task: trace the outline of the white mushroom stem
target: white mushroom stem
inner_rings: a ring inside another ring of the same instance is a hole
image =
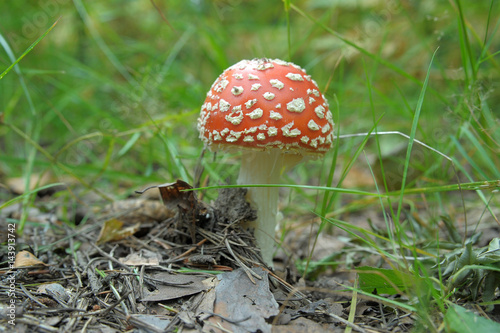
[[[253,208],[257,210],[257,219],[251,222],[248,226],[253,229],[257,244],[261,251],[262,256],[265,263],[272,267],[272,263],[273,255],[276,249],[275,232],[278,220],[279,187],[248,187],[247,198]],[[242,185],[261,184],[279,184],[281,173],[297,164],[303,157],[297,154],[284,154],[280,149],[272,149],[268,151],[255,151],[243,152],[242,158],[242,162],[238,179],[238,184]]]

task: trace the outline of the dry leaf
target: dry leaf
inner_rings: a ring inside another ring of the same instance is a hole
[[[198,201],[193,191],[185,191],[194,188],[187,183],[181,180],[177,180],[176,182],[150,186],[141,191],[136,191],[136,193],[142,194],[149,190],[153,188],[158,188],[159,191],[164,204],[166,206],[175,211],[179,207],[186,209],[194,209]]]
[[[162,221],[175,215],[175,211],[167,208],[159,201],[140,199],[130,199],[113,202],[114,203],[105,207],[101,214],[109,214],[113,217],[118,218],[125,224],[145,223],[153,221]]]
[[[187,226],[188,226],[192,242],[195,243],[195,224],[200,221],[210,221],[213,215],[210,213],[209,208],[203,202],[199,201],[194,191],[189,191],[194,188],[187,183],[181,180],[177,180],[176,182],[164,184],[156,186],[151,186],[141,191],[136,191],[136,193],[142,194],[152,188],[156,188],[160,191],[161,197],[165,206],[170,209],[178,212],[178,222]]]
[[[163,316],[158,315],[142,314],[130,314],[128,322],[137,328],[130,331],[145,332],[153,332],[154,330],[146,329],[142,328],[140,324],[136,326],[132,324],[134,324],[134,319],[137,319],[139,322],[146,323],[156,329],[154,331],[159,332],[164,332],[167,328],[170,323],[170,319],[168,319]]]
[[[134,225],[129,227],[123,228],[123,222],[119,220],[115,219],[111,219],[104,222],[102,227],[96,244],[102,244],[107,242],[120,240],[129,237],[135,233],[139,230],[140,224],[138,223]]]
[[[200,314],[205,313],[212,314],[214,306],[216,297],[215,287],[218,285],[219,281],[216,277],[211,277],[201,281],[205,287],[205,292],[203,296],[202,300],[200,304],[197,308],[197,316],[200,316]]]
[[[141,249],[140,251],[131,254],[124,258],[119,259],[120,262],[126,265],[133,266],[158,266],[161,259],[161,255],[155,252],[144,249]]]
[[[48,266],[48,265],[44,263],[31,253],[27,251],[21,251],[17,253],[14,265],[15,268],[25,267],[40,266],[38,265]]]
[[[43,284],[38,287],[37,292],[40,293],[46,294],[52,296],[57,299],[66,302],[70,299],[71,293],[62,286],[61,284],[57,283],[51,283],[47,284]]]
[[[150,277],[154,278],[157,285],[157,289],[151,292],[145,286],[143,289],[143,293],[144,297],[140,300],[143,302],[148,301],[162,301],[174,299],[198,293],[206,289],[206,286],[203,282],[204,278],[205,277],[181,274],[173,274],[165,272],[161,272],[153,275]]]
[[[250,281],[244,270],[240,268],[232,272],[219,275],[220,283],[215,287],[216,293],[216,297],[214,309],[214,313],[221,316],[212,316],[209,321],[214,332],[223,332],[223,330],[215,327],[221,327],[225,330],[237,333],[255,332],[259,331],[264,333],[271,332],[271,325],[266,322],[266,319],[279,313],[278,305],[272,293],[270,292],[267,272],[259,268],[253,268],[252,270],[263,278],[260,280],[256,280],[255,285]],[[231,322],[221,319],[221,317],[228,318]]]

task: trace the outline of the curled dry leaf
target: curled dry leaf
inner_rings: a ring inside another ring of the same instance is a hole
[[[14,265],[15,268],[26,267],[30,267],[43,265],[44,266],[49,266],[43,262],[31,253],[27,251],[21,251],[17,253]]]
[[[157,188],[159,191],[162,199],[165,206],[169,208],[175,212],[179,206],[185,209],[193,209],[199,203],[193,191],[190,191],[193,187],[187,183],[181,180],[177,180],[176,182],[159,185],[150,186],[141,191],[136,191],[136,193],[142,194],[153,188]]]
[[[97,241],[96,242],[97,245],[102,244],[107,242],[120,240],[129,237],[135,233],[139,230],[140,224],[138,223],[132,226],[127,227],[122,229],[124,223],[121,221],[116,219],[112,219],[104,222],[102,227]]]
[[[201,201],[197,197],[194,191],[192,191],[193,187],[186,182],[178,179],[176,182],[159,185],[155,186],[151,186],[141,191],[136,191],[136,193],[142,194],[153,188],[157,188],[159,191],[164,204],[170,210],[177,212],[178,216],[178,222],[187,226],[193,242],[195,244],[195,224],[199,221],[210,221],[213,214],[210,213],[211,209]]]

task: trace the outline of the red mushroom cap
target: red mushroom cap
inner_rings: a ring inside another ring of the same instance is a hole
[[[216,148],[226,149],[232,147],[237,147],[261,150],[277,148],[294,153],[325,153],[332,145],[334,124],[327,100],[321,93],[315,81],[300,67],[292,63],[280,60],[254,59],[241,61],[225,70],[213,84],[201,109],[198,125],[200,137],[211,149]]]

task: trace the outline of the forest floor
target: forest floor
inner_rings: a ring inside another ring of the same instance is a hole
[[[146,190],[143,194],[97,209],[93,208],[92,196],[86,195],[72,213],[78,223],[73,227],[61,221],[57,190],[39,194],[29,215],[23,234],[15,239],[17,251],[13,270],[4,262],[2,270],[2,288],[11,285],[10,293],[2,294],[0,302],[7,305],[14,299],[15,308],[6,306],[1,310],[1,331],[10,331],[13,322],[17,332],[125,332],[203,331],[210,332],[329,332],[344,331],[348,327],[355,332],[407,332],[415,326],[415,314],[402,307],[358,294],[351,289],[357,281],[355,273],[348,270],[332,270],[333,265],[314,269],[304,279],[291,258],[298,256],[310,245],[307,236],[310,226],[298,227],[285,238],[286,251],[278,251],[272,269],[263,263],[251,233],[240,226],[242,222],[256,217],[246,200],[244,189],[220,189],[218,199],[209,204],[198,198],[187,183],[180,181]],[[322,234],[317,248],[334,253],[343,247],[339,238]],[[13,204],[1,213],[2,228],[8,229],[7,220],[21,218],[20,204]],[[405,297],[385,295],[388,299]],[[159,189],[163,202],[157,200]]]

